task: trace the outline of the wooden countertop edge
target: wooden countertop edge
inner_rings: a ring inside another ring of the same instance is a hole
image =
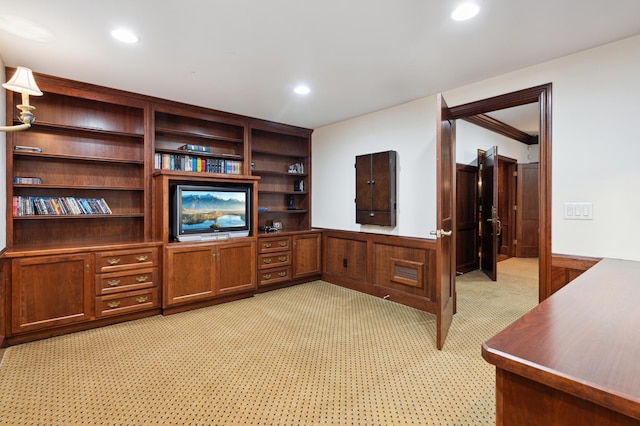
[[[482,357],[489,363],[501,369],[533,381],[550,387],[574,396],[594,403],[638,420],[640,420],[640,400],[630,395],[621,394],[608,389],[604,389],[599,386],[565,374],[558,371],[494,349],[489,346],[488,341],[482,343]]]

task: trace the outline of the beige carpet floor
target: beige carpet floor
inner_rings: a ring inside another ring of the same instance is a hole
[[[537,304],[536,259],[512,259],[499,263],[499,282],[492,282],[477,271],[457,278],[458,308],[443,351],[435,350],[435,317],[427,313],[319,281],[257,295],[253,298],[164,317],[158,316],[7,348],[0,364],[0,424],[23,425],[489,425],[495,424],[495,370],[480,357],[480,344]]]

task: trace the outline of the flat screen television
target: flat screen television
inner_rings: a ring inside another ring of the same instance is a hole
[[[170,233],[173,241],[203,241],[248,236],[251,228],[251,188],[247,186],[215,186],[193,185],[176,185],[172,188],[173,192],[171,211],[171,226]]]

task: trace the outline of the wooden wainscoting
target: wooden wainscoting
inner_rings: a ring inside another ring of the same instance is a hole
[[[554,293],[597,263],[603,259],[599,258],[552,254],[552,267],[551,293]]]
[[[436,245],[434,240],[335,230],[323,230],[323,256],[322,279],[331,283],[390,300],[432,313],[436,312],[435,295],[435,275]]]

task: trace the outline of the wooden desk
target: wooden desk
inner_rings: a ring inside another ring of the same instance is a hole
[[[640,425],[640,262],[604,259],[573,281],[482,345],[482,354],[485,360],[496,366],[496,425]]]

